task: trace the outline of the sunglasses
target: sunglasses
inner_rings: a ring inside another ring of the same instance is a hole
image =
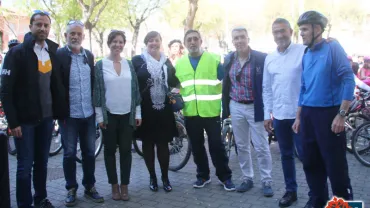
[[[115,32],[122,32],[124,34],[126,33],[122,30],[120,30],[112,29],[110,32],[110,33]]]
[[[80,20],[71,20],[66,24],[68,25],[77,24],[81,26],[85,26],[84,25]]]
[[[50,13],[46,11],[39,10],[35,10],[34,9],[33,14],[44,14],[48,16],[50,16]]]

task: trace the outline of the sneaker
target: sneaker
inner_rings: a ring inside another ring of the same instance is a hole
[[[241,185],[236,188],[236,191],[239,192],[245,192],[250,190],[254,185],[252,180],[248,180],[244,181]]]
[[[304,207],[305,208],[314,208],[313,204],[313,200],[311,196],[308,201]]]
[[[223,184],[224,189],[227,191],[233,191],[235,190],[235,186],[231,179],[226,180],[225,182],[223,182],[219,180],[219,182],[222,186]]]
[[[265,197],[271,197],[275,194],[274,193],[271,187],[271,182],[269,181],[265,182],[264,182],[262,186],[263,193]]]
[[[69,188],[67,195],[67,196],[65,200],[65,205],[66,207],[70,207],[75,206],[76,202],[76,189],[74,188],[70,189]]]
[[[54,207],[48,199],[43,199],[40,203],[34,206],[36,208],[54,208]]]
[[[279,206],[282,207],[288,207],[292,205],[296,200],[297,202],[297,193],[295,192],[286,192],[279,202]]]
[[[94,202],[96,203],[100,203],[104,202],[104,198],[101,196],[100,196],[98,192],[97,192],[95,187],[93,187],[89,190],[85,190],[84,193],[84,195],[85,197],[90,199]]]
[[[193,185],[194,188],[203,188],[205,185],[210,183],[211,181],[210,177],[208,180],[200,178],[197,179],[197,180]]]

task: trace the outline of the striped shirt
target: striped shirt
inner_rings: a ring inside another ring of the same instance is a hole
[[[229,74],[231,82],[231,88],[230,95],[231,99],[237,102],[246,101],[254,101],[253,92],[251,72],[250,53],[248,59],[246,62],[242,67],[240,63],[237,55],[235,55],[235,56],[230,69]]]
[[[72,59],[70,71],[70,87],[69,85],[70,91],[69,95],[70,101],[70,118],[87,118],[94,114],[94,110],[92,105],[91,86],[91,70],[87,61],[86,52],[82,49],[81,53],[77,54],[71,53],[71,59]]]

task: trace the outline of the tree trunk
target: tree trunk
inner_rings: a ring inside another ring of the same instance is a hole
[[[100,39],[99,43],[100,51],[101,54],[100,54],[102,58],[104,55],[103,47],[104,45],[104,31],[103,31],[99,33],[99,37]]]
[[[184,28],[184,32],[189,31],[187,30],[193,29],[194,22],[196,13],[198,8],[198,0],[189,0],[189,7]]]
[[[90,28],[88,29],[89,33],[89,40],[90,50],[92,53],[92,28]]]
[[[136,50],[138,35],[139,35],[140,25],[141,24],[137,23],[134,28],[134,34],[133,32],[132,42],[131,57],[135,56],[136,54]]]

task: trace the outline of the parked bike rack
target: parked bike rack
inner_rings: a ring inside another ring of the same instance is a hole
[[[10,189],[9,172],[8,151],[8,140],[6,134],[2,131],[0,131],[0,185],[1,183],[0,192],[0,207],[5,208],[10,207]]]

